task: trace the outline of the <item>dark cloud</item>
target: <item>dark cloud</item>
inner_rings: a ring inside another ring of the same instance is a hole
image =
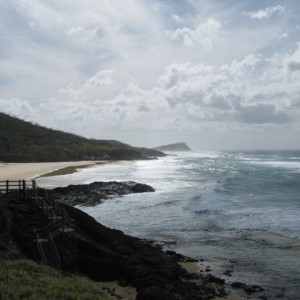
[[[209,103],[211,107],[222,110],[226,110],[231,109],[232,105],[231,104],[229,100],[228,102],[228,98],[232,99],[232,96],[226,97],[222,95],[213,93],[210,98],[210,102]]]
[[[242,123],[253,124],[265,124],[269,123],[274,124],[280,124],[292,122],[292,118],[285,112],[281,111],[277,111],[274,105],[270,104],[255,104],[257,105],[247,106],[238,105],[236,108],[236,117],[238,121]]]
[[[141,105],[138,107],[138,111],[141,112],[150,112],[150,109],[145,105]]]
[[[293,61],[289,63],[288,66],[289,70],[292,72],[299,71],[300,69],[300,62]]]

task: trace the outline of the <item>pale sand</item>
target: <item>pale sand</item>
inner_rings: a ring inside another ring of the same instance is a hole
[[[210,274],[210,273],[214,275],[220,274],[221,270],[221,266],[222,262],[218,261],[201,261],[197,262],[183,262],[179,263],[187,272],[192,273],[205,273]]]
[[[225,300],[223,299],[228,300],[257,300],[257,299],[245,297],[240,296],[233,292],[230,292],[225,298],[217,297],[213,299],[216,300]]]
[[[34,163],[0,163],[0,181],[7,180],[28,180],[36,178],[45,174],[51,173],[58,170],[62,169],[66,169],[72,167],[73,172],[76,171],[76,167],[81,168],[85,166],[91,166],[96,164],[98,162],[92,161],[78,161],[76,162],[56,162]],[[64,174],[71,172],[65,171]]]
[[[208,269],[216,271],[219,271],[220,266],[219,264],[215,262],[210,262],[205,261],[201,262],[185,262],[179,263],[187,272],[192,273],[206,272],[207,268]],[[227,296],[223,297],[219,297],[213,298],[216,300],[257,300],[257,298],[248,297],[239,295],[238,296],[237,292],[228,287],[226,290],[227,290]],[[208,274],[210,273],[209,271]]]
[[[135,300],[137,295],[136,289],[133,287],[128,286],[124,287],[118,284],[118,282],[114,281],[110,282],[100,282],[98,283],[99,287],[105,291],[112,299],[132,300]]]

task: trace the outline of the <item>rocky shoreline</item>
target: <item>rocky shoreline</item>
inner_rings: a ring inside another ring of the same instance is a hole
[[[252,294],[252,300],[255,295],[261,299],[264,299],[263,290],[260,286],[250,286],[240,282],[234,282],[229,284],[225,284],[225,280],[212,275],[210,267],[198,272],[187,272],[182,266],[187,263],[197,263],[198,261],[184,256],[172,251],[164,249],[165,244],[155,241],[147,241],[125,235],[120,231],[112,231],[122,233],[125,245],[120,246],[120,252],[127,253],[134,253],[134,249],[129,250],[129,241],[136,240],[140,246],[134,247],[138,253],[138,257],[142,257],[143,262],[152,265],[148,271],[141,267],[140,262],[138,268],[133,267],[138,261],[134,254],[132,258],[132,266],[134,271],[129,272],[133,274],[137,271],[135,280],[129,280],[129,284],[136,286],[136,282],[142,282],[143,287],[147,286],[147,290],[145,298],[139,294],[139,299],[176,299],[174,295],[168,298],[168,291],[164,291],[163,287],[168,283],[171,293],[176,294],[178,288],[183,290],[179,294],[185,293],[185,297],[177,299],[208,299],[217,297],[222,298],[226,297],[226,290],[230,289],[238,290],[246,297]],[[111,198],[134,193],[153,192],[155,191],[151,186],[131,181],[119,182],[112,181],[108,182],[94,182],[90,184],[74,185],[70,185],[66,187],[61,187],[51,190],[51,195],[61,203],[69,214],[76,218],[72,213],[69,206],[81,205],[86,206],[94,206],[100,204],[104,201]],[[164,259],[166,254],[176,267],[169,265],[169,269],[159,270],[156,271],[165,275],[158,276],[154,275],[152,267],[160,265]],[[189,292],[185,291],[187,289],[186,282],[193,283],[193,288],[189,286]],[[141,279],[137,279],[141,277],[146,277],[146,283]],[[173,278],[174,282],[170,283],[168,278]],[[178,279],[183,280],[185,284],[179,283]],[[154,284],[155,288],[151,289],[151,294],[149,288]],[[148,278],[147,272],[149,272],[150,280]],[[147,250],[142,250],[145,245]],[[81,224],[88,224],[86,221]],[[152,296],[148,297],[149,292]],[[227,273],[232,271],[226,270]],[[228,276],[229,274],[223,274]]]
[[[62,243],[58,236],[56,242],[62,261],[62,271],[82,274],[96,281],[116,281],[123,286],[131,286],[135,288],[137,293],[136,300],[170,300],[215,299],[225,299],[227,294],[224,280],[210,274],[209,270],[205,272],[190,273],[181,265],[187,262],[194,262],[196,261],[169,250],[163,250],[163,245],[127,235],[121,231],[108,228],[99,223],[94,218],[73,206],[78,204],[85,205],[95,205],[111,197],[127,194],[131,192],[153,192],[154,190],[149,186],[133,182],[96,182],[89,185],[74,185],[64,188],[57,188],[51,192],[55,199],[59,199],[59,204],[76,223],[76,247],[75,251],[73,242],[67,239]],[[15,241],[21,255],[36,260],[38,256],[32,236],[34,229],[45,226],[45,219],[41,217],[39,211],[17,194],[12,194],[8,196],[8,209],[12,223],[10,231],[11,239]],[[235,283],[232,288],[242,289],[249,294],[256,293],[259,287],[252,288],[243,284]]]
[[[113,197],[125,195],[132,193],[136,193],[153,192],[155,191],[151,186],[144,184],[131,181],[118,182],[114,181],[108,182],[94,182],[90,184],[70,185],[66,187],[58,187],[51,190],[49,192],[53,198],[59,201],[72,206],[79,205],[90,206],[94,206],[101,203],[105,200]]]

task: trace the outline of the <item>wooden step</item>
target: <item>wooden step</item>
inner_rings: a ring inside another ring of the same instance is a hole
[[[57,231],[66,233],[70,232],[74,232],[74,228],[69,227],[66,227],[62,228],[58,228]]]
[[[43,243],[47,242],[48,244],[49,240],[44,238],[41,238],[37,239],[38,244],[39,243]]]

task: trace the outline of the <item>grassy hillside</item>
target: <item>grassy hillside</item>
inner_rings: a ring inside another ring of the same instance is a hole
[[[94,140],[56,130],[53,130],[18,119],[2,113],[0,113],[0,161],[9,162],[37,162],[42,161],[46,162],[55,161],[93,160],[104,159],[146,159],[147,157],[162,156],[161,152],[140,148],[135,148],[115,140]]]
[[[112,298],[104,292],[98,284],[84,277],[76,276],[64,276],[59,272],[46,266],[38,264],[30,260],[10,260],[0,259],[0,299],[75,299],[88,299],[110,300]]]

